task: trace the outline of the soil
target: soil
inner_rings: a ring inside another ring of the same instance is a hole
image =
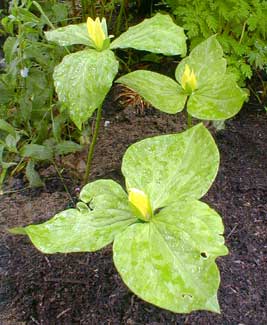
[[[44,166],[39,170],[46,182],[46,187],[39,189],[29,189],[24,181],[23,175],[10,181],[5,188],[5,194],[1,196],[0,209],[1,238],[0,243],[0,275],[1,279],[0,292],[0,324],[127,324],[131,325],[140,324],[154,325],[167,324],[229,324],[262,325],[267,324],[267,159],[267,116],[263,109],[258,109],[252,104],[247,104],[238,116],[226,123],[226,128],[216,133],[212,130],[221,154],[221,163],[218,175],[210,191],[203,199],[220,213],[224,221],[226,243],[230,252],[228,256],[217,259],[221,275],[221,283],[218,295],[221,308],[221,314],[202,311],[194,312],[188,315],[175,314],[153,306],[141,300],[129,291],[120,278],[112,262],[112,246],[95,253],[63,254],[45,255],[36,250],[26,237],[10,235],[7,231],[8,227],[40,222],[48,219],[56,213],[72,205],[69,195],[51,166]],[[109,110],[107,106],[102,120],[101,134],[97,146],[90,179],[110,178],[123,183],[120,167],[122,156],[128,146],[140,139],[159,134],[179,132],[184,129],[184,118],[182,114],[171,116],[146,108],[142,115],[132,108],[119,111],[115,106]],[[85,153],[68,156],[61,162],[65,165],[64,180],[75,202],[80,182],[79,178],[84,168]]]

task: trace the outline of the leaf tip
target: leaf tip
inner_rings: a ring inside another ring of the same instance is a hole
[[[15,235],[27,235],[27,233],[23,227],[16,227],[12,228],[10,228],[9,227],[8,232]]]

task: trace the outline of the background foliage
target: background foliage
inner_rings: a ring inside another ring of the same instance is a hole
[[[255,0],[242,0],[238,1],[232,0],[206,0],[208,1],[193,0],[189,2],[185,0],[167,0],[163,1],[168,5],[175,16],[178,24],[184,27],[190,40],[191,48],[195,47],[201,41],[216,33],[218,34],[217,38],[221,44],[226,55],[230,70],[234,73],[237,79],[242,83],[247,78],[251,78],[254,69],[263,69],[267,64],[267,48],[266,44],[267,28],[267,1]]]

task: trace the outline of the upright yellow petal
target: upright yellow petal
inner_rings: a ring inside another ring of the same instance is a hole
[[[181,79],[181,85],[182,87],[185,91],[190,93],[194,91],[197,87],[197,82],[196,77],[192,68],[192,72],[188,64],[186,64],[185,67],[184,72]]]
[[[194,91],[197,87],[197,82],[196,77],[194,73],[193,69],[192,69],[190,77],[190,79],[189,83],[191,87],[192,91]]]
[[[100,23],[99,17],[97,17],[95,23],[95,44],[98,49],[102,49],[103,44],[106,37],[105,38],[105,34],[102,28],[101,21]]]
[[[93,19],[90,17],[88,17],[87,20],[87,30],[90,38],[92,39],[92,36],[93,38],[95,28],[93,27],[95,27],[95,23]]]
[[[104,42],[106,38],[105,33],[102,27],[99,17],[97,17],[95,21],[90,17],[88,17],[87,20],[87,28],[88,34],[90,38],[94,44],[96,49],[98,50],[102,50]]]
[[[181,79],[181,84],[183,89],[185,89],[190,75],[190,69],[187,63],[185,66],[185,69]]]
[[[142,191],[138,189],[134,188],[130,188],[132,189],[129,189],[129,193],[128,198],[131,203],[137,208],[144,218],[142,219],[146,220],[149,220],[152,215],[151,205],[150,204],[148,196]]]

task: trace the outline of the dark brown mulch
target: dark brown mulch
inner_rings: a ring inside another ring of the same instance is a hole
[[[226,242],[230,252],[228,256],[218,259],[218,264],[221,271],[221,284],[219,292],[219,300],[221,307],[221,315],[203,311],[195,312],[188,315],[179,315],[160,309],[140,300],[127,289],[114,268],[112,260],[112,248],[108,247],[97,253],[43,255],[30,244],[27,238],[7,234],[5,230],[8,227],[42,221],[47,219],[70,204],[69,198],[58,180],[48,178],[46,189],[36,190],[23,190],[23,179],[14,179],[12,187],[21,191],[2,196],[0,203],[0,220],[2,236],[0,242],[0,274],[1,278],[0,295],[0,324],[148,324],[152,325],[167,324],[240,324],[251,325],[267,323],[267,138],[267,117],[263,110],[259,110],[255,107],[246,106],[236,118],[228,122],[225,130],[218,132],[215,136],[221,155],[221,166],[216,181],[204,199],[222,215],[224,221]],[[103,120],[110,120],[109,126],[103,127],[96,151],[92,174],[93,178],[110,177],[121,182],[120,166],[121,157],[130,143],[152,135],[182,131],[183,119],[182,115],[172,116],[149,111],[145,116],[138,116],[130,110],[109,115],[105,115]],[[65,180],[74,197],[78,181]]]

